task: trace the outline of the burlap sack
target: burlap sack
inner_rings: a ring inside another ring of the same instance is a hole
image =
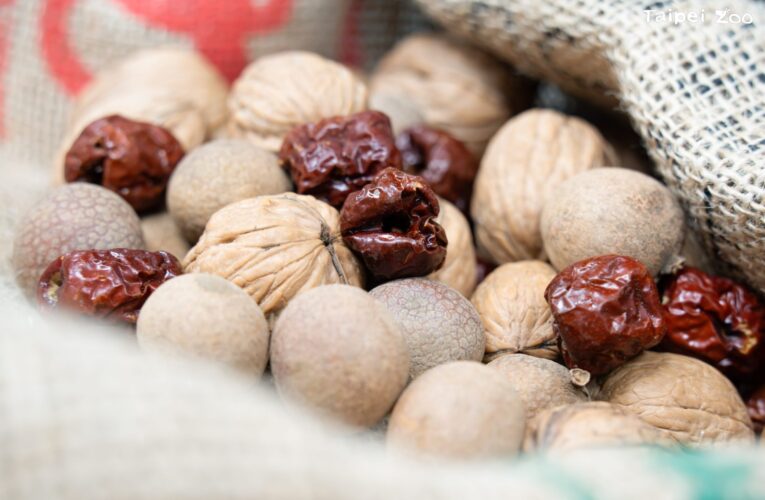
[[[423,16],[411,15],[414,9],[408,0],[343,0],[187,0],[169,1],[146,0],[0,0],[0,152],[3,158],[12,158],[48,168],[64,135],[74,96],[89,82],[93,74],[116,60],[142,48],[169,46],[197,49],[230,80],[236,77],[247,63],[261,55],[288,49],[310,50],[355,66],[368,68],[401,34],[422,27]]]
[[[458,33],[498,54],[526,73],[555,82],[568,91],[603,104],[617,99],[642,137],[662,177],[684,205],[689,221],[711,254],[730,272],[765,292],[765,142],[762,135],[765,128],[765,5],[749,1],[673,0],[660,2],[625,0],[417,0],[424,10],[453,32]]]

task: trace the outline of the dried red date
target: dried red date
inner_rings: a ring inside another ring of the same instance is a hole
[[[727,278],[711,276],[695,268],[686,267],[664,281],[662,298],[667,334],[660,347],[669,351],[696,357],[715,366],[735,381],[746,382],[765,369],[765,344],[762,336],[765,325],[765,305],[753,291]]]
[[[396,144],[401,154],[404,171],[421,176],[428,182],[436,194],[454,203],[461,211],[466,212],[469,207],[473,183],[478,168],[478,164],[472,154],[462,142],[443,131],[423,125],[417,125],[406,130],[397,137]]]
[[[747,400],[747,409],[755,431],[758,435],[761,434],[765,425],[765,384],[753,392]]]
[[[94,316],[118,320],[129,323],[135,323],[142,305],[154,290],[166,281],[182,273],[182,269],[177,259],[169,253],[129,249],[113,249],[109,250],[91,250],[70,252],[58,258],[50,264],[40,277],[37,292],[38,303],[44,308],[65,308]]]
[[[365,111],[349,116],[335,117],[296,127],[285,138],[279,154],[283,167],[289,171],[298,193],[312,195],[339,209],[349,194],[360,189],[372,180],[377,173],[388,167],[401,168],[401,157],[396,147],[389,118],[379,111]]]
[[[133,121],[117,115],[113,115],[95,121],[88,125],[73,143],[65,158],[65,181],[70,182],[83,181],[100,185],[115,192],[124,198],[138,212],[154,209],[161,205],[169,177],[184,154],[182,147],[172,134],[164,128],[147,123]]]
[[[581,368],[595,375],[605,374],[660,342],[666,332],[657,287],[650,272],[641,262],[626,256],[606,255],[579,261],[564,269],[551,281],[545,292],[545,298],[551,307],[554,320],[554,329],[558,335],[560,348],[566,365],[570,368]]]
[[[444,230],[434,219],[439,213],[438,199],[433,191],[423,179],[393,168],[384,169],[369,185],[347,197],[341,211],[341,230],[345,243],[360,256],[372,276],[377,280],[389,280],[406,277],[424,276],[440,268],[446,256],[447,238]]]

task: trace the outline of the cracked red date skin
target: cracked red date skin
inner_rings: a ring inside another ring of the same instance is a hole
[[[553,324],[565,364],[570,368],[581,368],[595,375],[604,375],[660,342],[666,331],[657,287],[649,270],[640,262],[629,257],[613,255],[605,255],[579,261],[564,269],[551,281],[545,292],[545,297],[551,308],[554,320]]]
[[[339,209],[349,194],[360,189],[371,181],[377,173],[388,167],[401,168],[401,155],[397,149],[389,118],[381,112],[368,110],[348,116],[334,117],[296,127],[285,137],[279,155],[282,166],[289,172],[299,194],[309,194]]]
[[[424,125],[417,125],[402,132],[396,139],[396,145],[401,153],[404,172],[421,176],[429,183],[435,193],[453,203],[463,212],[468,212],[473,185],[478,168],[478,163],[472,154],[462,142],[443,131]]]
[[[427,275],[441,267],[446,257],[447,238],[444,229],[434,220],[439,212],[438,199],[427,183],[421,178],[394,168],[384,169],[369,185],[347,197],[341,211],[341,231],[344,241],[362,260],[372,277],[377,283],[394,279]]]
[[[87,182],[100,185],[120,195],[138,212],[152,211],[162,205],[168,181],[175,167],[184,155],[183,147],[168,130],[155,125],[131,120],[118,115],[113,115],[95,121],[88,125],[74,142],[66,155],[64,174],[66,182]]]
[[[762,380],[765,362],[765,345],[763,339],[763,330],[765,326],[765,305],[752,290],[727,278],[711,276],[698,269],[685,267],[674,275],[665,278],[662,283],[662,300],[668,332],[661,345],[664,350],[695,357],[713,365],[734,381],[744,383]]]
[[[63,308],[92,316],[134,324],[137,320],[141,307],[154,290],[166,281],[183,273],[177,257],[164,251],[152,252],[141,250],[119,248],[108,250],[91,250],[70,252],[54,260],[42,274],[38,283],[37,296],[38,302],[43,309]]]

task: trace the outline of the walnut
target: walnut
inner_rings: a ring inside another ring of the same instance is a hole
[[[451,203],[439,197],[440,212],[435,220],[443,227],[449,240],[448,249],[444,263],[440,269],[430,274],[428,278],[445,284],[460,292],[466,297],[470,297],[476,285],[476,257],[469,223],[463,214]]]
[[[509,73],[503,65],[479,50],[441,35],[412,35],[401,41],[381,61],[371,79],[370,88],[370,107],[389,113],[396,133],[420,120],[429,125],[443,130],[464,142],[479,158],[492,134],[511,116],[511,105],[505,92],[514,86]]]
[[[544,255],[540,226],[540,215],[546,199],[552,190],[565,180],[581,171],[608,164],[612,157],[610,147],[596,129],[580,119],[566,116],[551,110],[532,109],[519,115],[506,123],[492,139],[482,160],[475,183],[471,214],[474,222],[476,242],[480,256],[497,264],[528,259],[543,259]]]
[[[613,371],[603,382],[598,398],[620,406],[661,430],[666,437],[687,445],[697,445],[719,443],[731,441],[749,442],[753,440],[752,425],[745,406],[732,383],[713,367],[699,360],[685,356],[668,353],[646,352]]]
[[[277,152],[285,135],[295,126],[335,116],[349,115],[366,109],[368,95],[365,83],[348,68],[313,53],[295,51],[265,56],[250,64],[233,84],[228,104],[230,115],[226,133],[234,137],[245,137],[266,150]]]
[[[244,289],[260,306],[271,323],[293,297],[301,292],[321,285],[338,283],[359,286],[363,285],[363,275],[360,265],[349,249],[343,243],[339,228],[339,214],[334,208],[310,196],[284,193],[279,195],[261,196],[232,203],[213,214],[197,244],[189,251],[183,262],[185,272],[205,272],[222,276]]]
[[[557,273],[552,267],[542,261],[524,261],[502,265],[491,273],[487,277],[476,289],[471,300],[482,318],[486,340],[486,359],[490,360],[504,353],[522,353],[548,359],[556,359],[558,355],[557,339],[553,329],[551,311],[544,297],[545,288]]]
[[[139,51],[101,70],[77,98],[56,161],[56,180],[63,181],[64,156],[76,138],[89,123],[109,115],[118,114],[129,119],[151,123],[168,129],[187,151],[202,143],[218,127],[225,122],[227,112],[226,108],[227,84],[215,68],[196,52],[177,48],[159,48]]]
[[[613,446],[671,445],[676,444],[673,439],[666,436],[659,430],[618,406],[603,402],[583,402],[548,409],[529,421],[527,425],[524,442],[524,451],[566,452],[574,449]]]

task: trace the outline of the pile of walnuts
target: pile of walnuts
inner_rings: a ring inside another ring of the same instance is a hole
[[[370,78],[309,52],[276,53],[253,62],[226,93],[215,70],[196,54],[182,51],[141,52],[110,70],[136,68],[135,79],[111,86],[108,71],[83,92],[55,169],[60,183],[21,220],[14,244],[13,262],[19,286],[45,316],[68,311],[122,324],[146,351],[197,357],[259,380],[269,365],[279,395],[352,426],[385,432],[388,445],[397,450],[456,458],[506,456],[543,450],[559,452],[589,446],[681,446],[752,440],[765,423],[765,302],[746,286],[688,265],[683,257],[686,228],[682,207],[663,184],[641,172],[619,167],[619,155],[596,127],[581,118],[529,107],[529,86],[487,55],[444,36],[416,34],[393,48]],[[152,63],[188,71],[187,95],[176,71],[150,83]],[[159,116],[165,94],[168,106],[188,102],[185,113]]]

